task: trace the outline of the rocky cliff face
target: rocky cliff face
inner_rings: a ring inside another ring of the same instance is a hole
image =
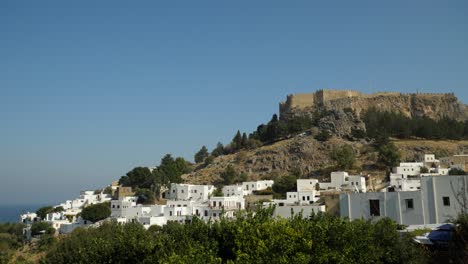
[[[334,147],[344,144],[350,144],[357,154],[356,170],[353,172],[375,175],[374,179],[385,178],[385,172],[376,169],[377,154],[371,143],[364,140],[358,141],[348,141],[352,129],[365,130],[365,125],[361,118],[362,113],[372,107],[382,111],[394,111],[402,113],[410,117],[429,117],[435,119],[446,117],[458,120],[468,120],[468,106],[464,105],[452,94],[415,94],[383,93],[368,95],[353,91],[319,91],[312,94],[292,95],[288,96],[286,101],[280,104],[280,119],[287,120],[297,115],[309,115],[313,116],[318,112],[324,113],[318,121],[317,126],[300,135],[252,150],[245,150],[235,154],[217,157],[212,164],[205,167],[201,165],[191,173],[183,176],[186,182],[198,184],[216,184],[222,182],[221,173],[230,165],[234,167],[238,173],[245,172],[250,180],[269,179],[293,173],[298,173],[306,177],[327,178],[334,163],[330,158],[330,153]],[[438,141],[417,140],[413,141],[395,141],[402,154],[402,160],[415,160],[417,155],[424,153],[436,153],[439,157],[468,152],[468,141]],[[334,135],[331,140],[324,142],[317,141],[314,137],[321,130],[328,130]]]
[[[436,120],[447,117],[461,121],[468,120],[468,106],[460,102],[454,94],[412,94],[390,93],[364,94],[353,91],[331,90],[321,90],[311,94],[307,94],[289,95],[286,101],[280,104],[280,118],[286,120],[296,115],[310,114],[316,111],[325,110],[339,111],[345,109],[351,109],[359,116],[368,109],[372,107],[382,111],[400,112],[409,117],[428,117]]]

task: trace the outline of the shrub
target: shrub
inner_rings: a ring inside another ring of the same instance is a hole
[[[86,220],[90,221],[94,223],[109,217],[111,213],[110,204],[109,202],[104,202],[106,203],[101,203],[88,206],[83,209],[81,213],[81,217],[85,220]]]

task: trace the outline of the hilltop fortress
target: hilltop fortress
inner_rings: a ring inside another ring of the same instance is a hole
[[[349,90],[319,90],[313,93],[288,95],[286,101],[279,104],[280,118],[286,120],[295,115],[310,114],[318,110],[333,110],[338,111],[346,109],[351,109],[359,116],[368,109],[372,107],[382,111],[400,112],[409,117],[420,117],[425,116],[436,120],[447,117],[461,121],[468,120],[468,106],[461,103],[453,93],[437,94],[418,93],[414,94],[406,94],[395,92],[385,92],[370,94],[365,94],[357,91]]]

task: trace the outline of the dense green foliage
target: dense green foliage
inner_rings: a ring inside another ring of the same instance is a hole
[[[325,130],[321,130],[315,137],[315,139],[322,142],[327,141],[331,138],[331,134],[327,131]]]
[[[398,148],[391,142],[385,142],[387,143],[380,144],[377,146],[378,154],[378,160],[380,164],[384,166],[389,168],[397,166],[400,160],[400,154]]]
[[[345,145],[338,146],[334,148],[330,154],[330,157],[334,160],[336,165],[336,169],[341,170],[347,170],[353,167],[355,160],[356,155],[354,149],[349,145],[345,144]]]
[[[135,194],[138,198],[137,203],[140,204],[154,204],[156,198],[154,192],[148,189],[136,189]]]
[[[44,263],[270,263],[416,263],[424,262],[423,254],[405,238],[401,239],[396,230],[396,225],[392,220],[384,219],[373,223],[369,221],[357,220],[350,222],[343,219],[320,214],[305,218],[298,216],[292,219],[271,219],[271,210],[261,210],[255,216],[251,215],[238,216],[237,220],[225,220],[207,223],[197,219],[190,224],[182,225],[174,222],[162,227],[153,226],[147,231],[139,224],[120,225],[116,224],[106,224],[98,228],[78,229],[52,248],[44,259]]]
[[[270,143],[281,139],[289,135],[297,134],[311,128],[315,125],[317,121],[314,121],[314,119],[308,116],[297,116],[292,118],[287,121],[279,120],[277,115],[275,113],[267,124],[262,124],[258,126],[256,131],[252,133],[251,137],[259,140],[263,143]]]
[[[61,206],[55,207],[55,208],[51,206],[45,206],[40,208],[36,211],[37,217],[38,215],[41,219],[45,219],[47,214],[55,212],[60,212],[64,211],[64,208]]]
[[[419,117],[409,118],[400,113],[392,112],[385,112],[379,111],[375,108],[371,108],[364,114],[363,119],[365,123],[368,137],[375,138],[382,136],[393,137],[403,139],[407,139],[412,137],[416,137],[428,139],[449,139],[456,140],[468,138],[468,121],[464,122],[459,122],[455,120],[447,118],[443,118],[437,121],[426,117]]]
[[[182,182],[181,175],[191,171],[190,164],[184,159],[178,156],[175,160],[169,153],[162,158],[159,166],[151,171],[148,167],[137,167],[133,169],[124,176],[120,177],[119,183],[124,186],[129,186],[135,189],[139,189],[147,194],[152,191],[156,196],[160,196],[164,187],[168,187],[172,183],[178,183]]]
[[[468,213],[466,212],[459,215],[455,221],[456,227],[453,241],[449,248],[449,258],[452,263],[468,263]]]
[[[296,191],[297,187],[297,179],[298,178],[293,175],[289,175],[282,177],[278,177],[274,182],[272,189],[275,193],[279,194],[285,197],[285,196],[287,192]]]
[[[21,224],[6,223],[4,224],[0,224],[0,263],[8,263],[15,251],[17,249],[22,245],[23,241],[23,236],[22,234],[24,226]]]
[[[232,165],[228,165],[226,169],[222,172],[221,176],[223,180],[223,184],[227,185],[235,183],[238,176],[238,174],[237,172]]]
[[[194,160],[196,163],[200,163],[204,161],[209,155],[208,148],[207,150],[206,146],[202,146],[202,147],[194,156]]]
[[[42,221],[40,222],[34,222],[31,227],[31,235],[34,236],[45,234],[53,234],[55,233],[55,229],[50,225],[52,224]]]
[[[104,202],[106,203],[102,203],[91,205],[90,205],[84,208],[81,213],[81,217],[85,220],[86,220],[90,221],[94,223],[109,217],[111,214],[110,203],[108,202]]]
[[[466,175],[466,172],[464,170],[457,168],[453,168],[449,170],[449,175]]]
[[[150,169],[146,167],[136,167],[130,171],[124,176],[122,176],[118,182],[124,186],[130,186],[133,188],[150,188],[151,184],[154,182],[155,178]]]

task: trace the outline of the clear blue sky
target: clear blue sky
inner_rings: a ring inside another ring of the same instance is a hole
[[[237,130],[251,131],[278,111],[278,104],[288,93],[309,92],[322,88],[356,89],[364,92],[387,91],[455,92],[463,102],[468,103],[468,1],[176,1],[6,1],[0,3],[0,203],[54,203],[77,196],[80,189],[102,187],[139,165],[155,166],[166,152],[192,160],[193,153],[205,144],[211,149],[219,141],[227,143]]]

